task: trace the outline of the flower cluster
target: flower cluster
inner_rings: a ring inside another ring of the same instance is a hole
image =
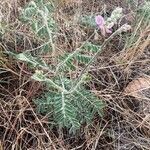
[[[97,25],[100,30],[102,35],[105,36],[107,34],[113,33],[112,32],[112,27],[116,24],[117,24],[118,19],[119,19],[123,16],[122,9],[123,8],[118,7],[112,12],[110,17],[106,19],[100,15],[99,15],[95,17],[95,21]],[[128,24],[128,29],[130,28]]]
[[[95,17],[96,24],[97,24],[101,32],[101,34],[105,36],[107,32],[108,33],[112,33],[111,28],[108,28],[106,25],[106,23],[103,17],[99,15]]]

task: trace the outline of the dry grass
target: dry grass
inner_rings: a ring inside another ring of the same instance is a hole
[[[150,31],[150,25],[144,24],[144,22],[140,22],[141,24],[138,29],[133,27],[131,34],[137,34],[136,39],[131,46],[126,46],[126,40],[123,35],[115,37],[107,46],[94,65],[90,67],[89,73],[91,74],[92,80],[87,86],[94,93],[107,104],[105,109],[103,118],[95,117],[92,125],[83,125],[80,132],[75,135],[70,135],[66,129],[61,130],[56,128],[51,129],[49,125],[51,123],[47,116],[43,116],[36,113],[36,109],[33,103],[32,99],[38,96],[46,88],[41,84],[30,79],[32,72],[25,64],[12,60],[12,58],[6,55],[5,57],[0,54],[0,68],[7,72],[0,73],[0,86],[0,150],[57,150],[130,150],[150,150],[150,90],[147,91],[147,97],[143,99],[125,95],[124,90],[129,83],[138,77],[145,75],[150,77],[150,53],[149,49],[150,39],[149,35]],[[57,20],[60,25],[60,31],[62,34],[56,42],[57,48],[60,53],[65,53],[64,49],[67,51],[72,51],[76,48],[79,47],[84,40],[89,38],[89,36],[94,31],[77,25],[75,18],[81,14],[87,13],[88,14],[99,11],[105,8],[103,4],[106,4],[108,8],[108,13],[116,6],[121,6],[126,9],[127,16],[132,14],[128,4],[118,0],[114,1],[101,2],[96,0],[91,2],[86,0],[81,3],[83,4],[69,3],[67,1],[67,5],[61,5],[56,13]],[[1,3],[0,10],[0,17],[6,18],[4,24],[5,33],[3,37],[0,37],[0,41],[2,46],[2,52],[9,50],[13,50],[16,52],[24,51],[31,48],[32,50],[34,43],[39,40],[37,38],[35,41],[33,33],[30,33],[26,27],[19,22],[18,17],[19,9],[25,6],[26,1],[17,0],[13,1],[5,0]],[[95,40],[93,36],[90,40],[96,43],[102,43],[103,39],[100,35],[98,40]],[[17,35],[22,35],[22,43],[16,43]],[[126,20],[133,23],[128,17]],[[68,22],[72,22],[70,26],[68,26]],[[68,9],[71,11],[64,11]],[[130,16],[131,18],[135,16]]]

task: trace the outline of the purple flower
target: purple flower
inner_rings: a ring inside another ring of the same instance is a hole
[[[101,28],[105,25],[105,21],[103,17],[99,15],[95,17],[96,24]]]
[[[104,18],[100,15],[99,15],[95,17],[95,21],[99,28],[100,28],[101,32],[101,34],[105,36],[107,32],[108,33],[112,33],[111,29],[106,27],[105,23],[106,25]]]

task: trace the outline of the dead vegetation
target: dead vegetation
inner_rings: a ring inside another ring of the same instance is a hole
[[[50,128],[51,120],[49,120],[47,115],[44,116],[37,113],[36,108],[33,102],[34,98],[39,96],[45,89],[43,85],[32,80],[30,78],[33,72],[25,63],[15,61],[4,52],[11,51],[19,52],[31,49],[38,45],[38,39],[34,39],[33,33],[29,33],[28,29],[18,21],[18,16],[20,8],[24,7],[27,1],[15,0],[16,1],[5,0],[1,3],[0,10],[0,19],[6,18],[4,24],[5,33],[0,38],[1,49],[0,50],[0,150],[57,150],[130,150],[150,150],[150,61],[150,51],[149,47],[150,43],[150,39],[149,35],[150,31],[150,24],[141,19],[134,27],[136,21],[135,14],[137,7],[143,3],[136,1],[137,6],[117,0],[113,1],[90,1],[86,0],[79,4],[75,2],[67,1],[67,4],[64,4],[66,1],[59,5],[56,15],[57,19],[60,24],[60,31],[63,36],[56,40],[57,47],[60,53],[64,53],[64,49],[68,51],[72,51],[76,48],[80,46],[82,42],[86,39],[93,33],[93,29],[83,28],[82,26],[78,26],[74,18],[83,13],[88,14],[95,12],[101,11],[106,8],[108,15],[114,7],[118,6],[123,7],[126,12],[126,20],[133,24],[132,30],[127,37],[123,34],[116,37],[106,46],[104,51],[100,55],[97,60],[90,68],[89,73],[92,79],[88,84],[87,87],[107,104],[102,118],[95,116],[93,124],[87,125],[83,125],[80,131],[74,135],[70,135],[68,131],[65,129]],[[95,43],[101,43],[105,40],[99,34],[98,39],[92,38],[90,40]],[[133,34],[135,38],[127,42],[128,38]],[[21,42],[17,42],[17,37],[22,37]],[[68,26],[68,22],[73,23],[72,27]],[[44,57],[47,59],[48,55]]]

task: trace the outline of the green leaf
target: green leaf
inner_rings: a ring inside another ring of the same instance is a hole
[[[95,18],[95,16],[93,15],[91,16],[85,15],[80,18],[80,23],[87,26],[92,27],[96,27]]]
[[[90,52],[96,53],[101,47],[99,45],[95,45],[89,42],[86,42],[82,48],[84,50],[86,50]]]
[[[87,55],[79,54],[78,55],[77,53],[76,58],[78,61],[79,62],[86,64],[92,59],[92,57]]]
[[[74,133],[80,128],[83,123],[89,124],[92,123],[93,117],[94,119],[95,114],[102,116],[102,110],[104,107],[104,105],[101,100],[97,98],[94,94],[84,88],[85,87],[80,86],[77,90],[72,93],[70,93],[68,94],[63,91],[60,92],[50,91],[44,94],[44,96],[38,100],[36,100],[36,104],[38,109],[40,109],[39,113],[40,112],[42,112],[42,108],[46,114],[50,112],[52,114],[50,119],[55,121],[56,124],[61,127],[67,127],[72,134],[72,132]],[[59,85],[63,83],[63,87],[64,85],[67,90],[67,86],[71,84],[72,84],[71,80],[63,78],[60,80],[55,81],[55,83],[57,83]],[[46,109],[49,108],[50,108],[50,110]],[[43,101],[40,100],[43,99]]]
[[[54,105],[55,117],[55,121],[60,123],[61,124],[66,127],[69,127],[70,125],[74,128],[78,129],[80,126],[80,124],[76,118],[76,110],[72,104],[71,103],[69,98],[68,100],[68,98],[62,91],[61,96],[61,97],[56,100],[55,99]]]
[[[40,0],[35,0],[37,1],[31,1],[25,8],[22,12],[21,16],[20,17],[21,21],[28,23],[28,24],[38,37],[44,40],[48,41],[50,37],[49,33],[52,32],[54,32],[56,29],[57,28],[56,23],[53,17],[53,13],[52,8],[54,8],[52,4],[52,3]]]
[[[42,69],[46,68],[44,69],[49,69],[49,68],[43,60],[39,58],[35,57],[34,57],[29,53],[22,53],[18,54],[13,55],[19,60],[24,61],[33,65],[35,67],[39,67],[37,66],[44,68]]]
[[[44,76],[42,71],[36,71],[32,76],[31,78],[37,81],[43,82],[46,81],[46,77]]]

